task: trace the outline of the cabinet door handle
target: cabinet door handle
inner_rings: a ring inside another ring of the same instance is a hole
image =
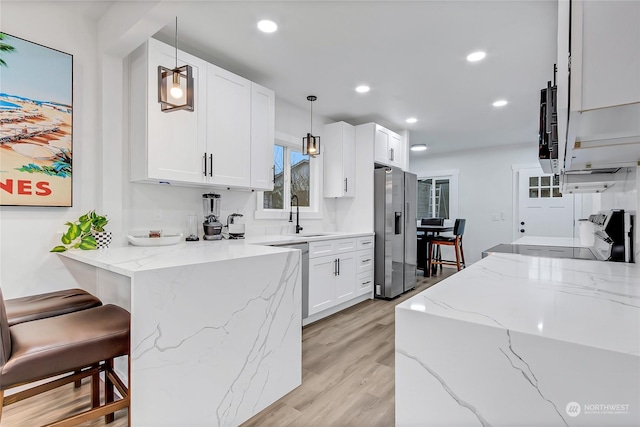
[[[206,178],[207,172],[207,166],[206,162],[207,154],[206,151],[203,156],[204,170],[203,174]]]
[[[371,261],[371,259],[366,259],[361,261],[363,262],[361,263],[366,263]]]
[[[212,177],[213,167],[213,154],[210,154],[209,161],[210,159],[210,165],[209,176]]]
[[[390,150],[390,158],[391,156],[390,160],[393,161],[394,161],[394,150],[392,147]]]
[[[365,241],[367,242],[363,242],[362,245],[367,245],[373,243],[370,241]]]
[[[366,285],[371,283],[371,281],[367,281],[362,283],[364,285]]]
[[[334,276],[337,276],[337,259],[334,259]]]
[[[345,194],[348,190],[348,178],[345,178]]]
[[[275,166],[276,165],[272,166],[273,174],[273,182],[275,185],[276,181],[276,175],[275,170]]]
[[[339,276],[340,274],[340,259],[338,258],[337,260],[338,274]]]

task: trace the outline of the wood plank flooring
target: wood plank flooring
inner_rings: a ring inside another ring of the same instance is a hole
[[[289,427],[337,426],[388,427],[394,425],[395,416],[394,385],[394,309],[397,304],[453,274],[456,270],[444,268],[444,272],[435,277],[425,278],[419,273],[416,289],[391,301],[369,300],[303,328],[302,385],[245,423],[242,427],[267,426]],[[90,385],[87,378],[80,389],[74,389],[72,384],[51,391],[4,408],[0,427],[35,426],[46,424],[68,415],[88,409],[90,405]],[[115,421],[107,426],[114,427],[126,427],[128,410],[117,412]],[[101,418],[82,425],[88,427],[106,426]]]

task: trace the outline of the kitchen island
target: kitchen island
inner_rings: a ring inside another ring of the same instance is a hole
[[[203,242],[157,247],[118,247],[93,251],[68,251],[62,254],[65,265],[78,278],[78,285],[96,293],[104,302],[121,305],[131,312],[131,399],[130,420],[132,426],[230,426],[240,424],[301,384],[301,251],[245,244],[241,241]]]
[[[489,426],[529,425],[534,426],[640,426],[640,268],[635,264],[549,258],[495,253],[396,306],[396,426]]]

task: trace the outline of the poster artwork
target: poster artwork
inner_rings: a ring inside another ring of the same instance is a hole
[[[73,56],[5,33],[0,32],[0,205],[41,206],[72,206],[72,118]]]

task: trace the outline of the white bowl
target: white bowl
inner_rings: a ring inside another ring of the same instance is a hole
[[[128,241],[133,245],[138,246],[161,246],[172,245],[176,244],[182,240],[183,234],[179,232],[178,234],[168,235],[164,235],[160,237],[155,238],[151,238],[147,236],[141,235],[138,236],[128,235],[127,236]]]

